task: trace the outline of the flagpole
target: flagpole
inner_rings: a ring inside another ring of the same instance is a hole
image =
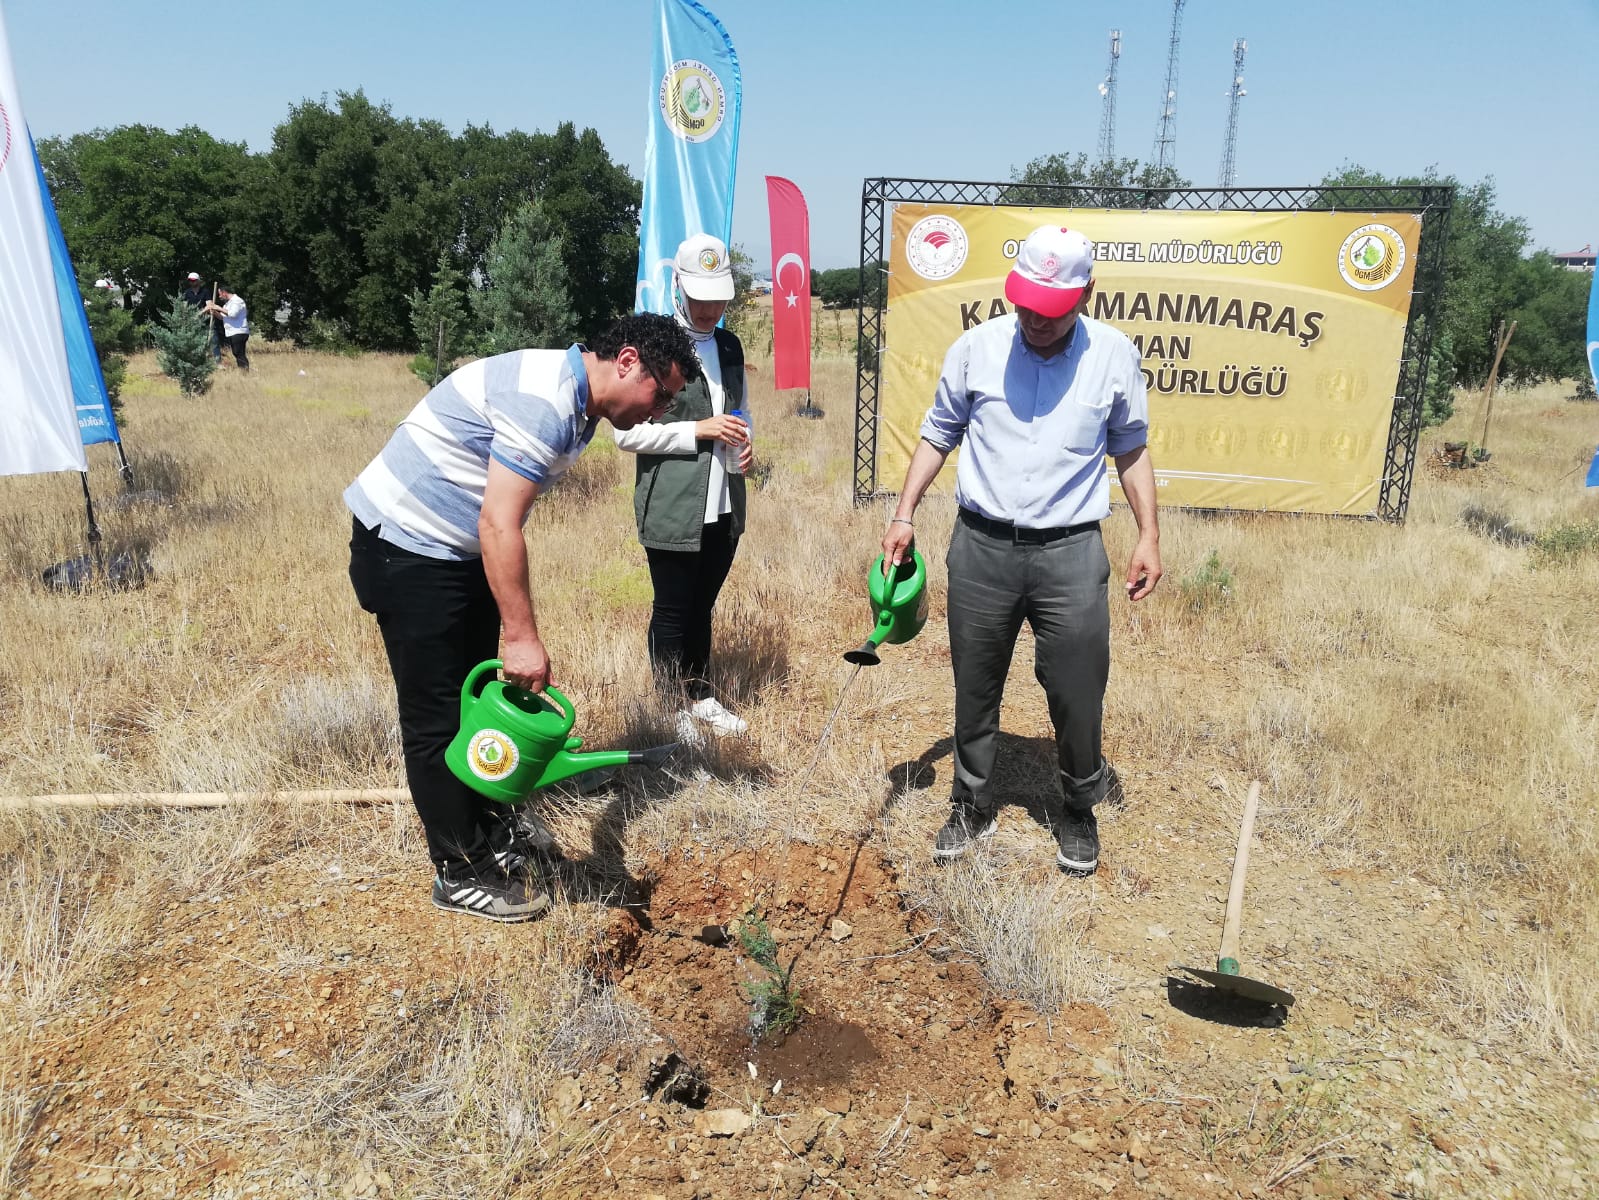
[[[88,528],[88,538],[96,572],[103,573],[104,567],[101,550],[102,536],[96,521],[89,484],[88,471],[80,472],[80,477],[86,508]]]

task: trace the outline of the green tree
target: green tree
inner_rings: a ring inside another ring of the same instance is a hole
[[[1092,160],[1084,153],[1072,154],[1067,151],[1034,158],[1021,168],[1012,170],[1012,182],[1031,186],[1027,190],[1005,191],[1001,202],[1025,202],[1035,204],[1103,208],[1129,208],[1160,207],[1151,197],[1114,190],[1130,188],[1152,190],[1188,187],[1190,183],[1171,168],[1164,168],[1130,159]],[[1068,189],[1104,189],[1097,194]]]
[[[853,307],[859,302],[861,291],[861,280],[859,267],[831,269],[816,273],[813,277],[813,290],[823,303],[824,307],[833,308]]]
[[[1451,335],[1447,329],[1441,329],[1433,339],[1429,353],[1427,374],[1423,387],[1423,422],[1428,425],[1441,424],[1453,415],[1456,372]]]
[[[402,120],[358,91],[339,94],[332,108],[324,101],[307,101],[293,108],[288,119],[274,130],[269,174],[261,176],[255,223],[275,260],[278,301],[287,306],[290,333],[302,339],[315,316],[337,324],[357,345],[397,350],[411,343],[409,295],[427,286],[430,265],[456,238],[458,223],[452,194],[457,162],[453,140],[440,123]]]
[[[180,296],[174,296],[168,309],[161,314],[151,331],[157,350],[157,362],[163,373],[177,381],[183,394],[190,396],[202,395],[210,388],[216,364],[210,350],[209,321],[201,312],[184,302]]]
[[[1586,313],[1591,275],[1567,270],[1556,263],[1548,252],[1541,251],[1520,262],[1519,275],[1514,284],[1515,307],[1509,312],[1517,327],[1501,364],[1501,378],[1522,385],[1552,380],[1588,378],[1589,372],[1586,357]]]
[[[460,218],[466,270],[482,270],[490,245],[513,212],[530,198],[539,200],[554,232],[560,236],[569,298],[580,333],[596,333],[616,317],[632,310],[638,258],[638,224],[642,187],[622,166],[613,162],[596,132],[566,122],[551,133],[526,134],[516,130],[500,136],[487,127],[468,127],[457,141],[458,171],[454,194]]]
[[[828,269],[813,276],[813,290],[827,308],[844,308],[857,306],[869,289],[864,286],[860,267]],[[880,260],[866,269],[866,281],[875,295],[882,290],[876,285],[886,277],[887,264]]]
[[[734,282],[734,297],[729,303],[724,319],[725,327],[737,334],[745,333],[755,312],[753,289],[754,275],[752,258],[746,253],[741,245],[735,245],[730,248],[731,265]]]
[[[130,313],[119,304],[114,302],[108,289],[94,287],[94,274],[80,271],[77,282],[85,303],[85,312],[113,415],[120,428],[125,420],[119,393],[125,377],[127,359],[138,347],[138,329]]]
[[[222,142],[192,125],[173,133],[140,124],[40,141],[40,156],[70,252],[76,261],[102,263],[106,276],[116,281],[140,322],[152,321],[187,270],[210,276],[218,272],[227,251],[230,217],[248,154],[244,144]]]
[[[469,351],[475,340],[467,279],[455,265],[450,250],[440,252],[432,284],[426,293],[415,291],[409,298],[412,328],[420,352],[412,363],[412,371],[431,384],[454,369],[457,358]]]
[[[566,270],[562,255],[564,239],[555,232],[540,203],[532,200],[515,210],[489,248],[482,270],[485,286],[472,297],[478,320],[484,331],[486,351],[492,354],[533,347],[550,348],[565,345],[576,336],[577,320],[567,291]]]

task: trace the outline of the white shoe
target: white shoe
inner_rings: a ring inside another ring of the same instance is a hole
[[[694,704],[688,711],[696,719],[710,726],[711,730],[719,737],[745,734],[748,729],[748,723],[725,708],[713,697],[707,697]]]

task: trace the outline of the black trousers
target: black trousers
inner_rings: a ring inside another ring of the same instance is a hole
[[[713,608],[736,554],[737,540],[732,534],[731,515],[724,514],[716,523],[704,525],[699,551],[671,551],[645,547],[655,596],[648,634],[648,647],[653,669],[661,681],[682,685],[690,700],[698,701],[714,694],[709,682]]]
[[[492,872],[494,851],[509,846],[516,810],[479,794],[459,781],[445,764],[445,750],[459,728],[461,686],[472,667],[496,656],[500,633],[500,616],[480,559],[453,561],[429,558],[395,546],[355,520],[352,530],[350,576],[360,606],[377,617],[395,684],[407,779],[434,865],[453,874]]]
[[[247,333],[228,336],[226,340],[233,353],[237,366],[243,369],[249,370],[249,361],[246,348],[247,341],[250,335]]]

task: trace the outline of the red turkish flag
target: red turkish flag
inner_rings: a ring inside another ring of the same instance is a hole
[[[771,230],[774,376],[776,390],[811,387],[811,285],[808,213],[803,195],[793,183],[781,177],[766,176]]]

